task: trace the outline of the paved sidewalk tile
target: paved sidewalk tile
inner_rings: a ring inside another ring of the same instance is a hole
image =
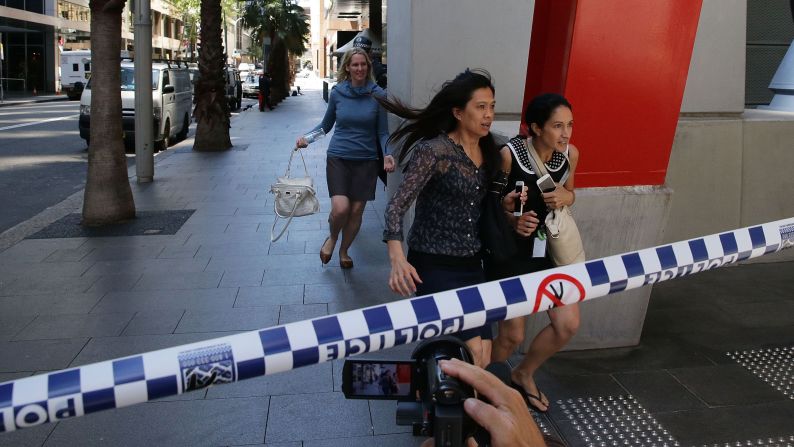
[[[305,305],[281,305],[281,306],[278,322],[281,325],[304,320],[311,319],[323,316],[328,315],[328,306],[325,304],[307,304]]]
[[[659,423],[672,433],[682,446],[710,445],[728,443],[736,446],[738,441],[756,440],[761,439],[765,440],[771,437],[790,436],[794,433],[791,422],[794,418],[794,402],[790,401],[692,410],[658,414],[654,416]]]
[[[234,288],[210,289],[176,290],[145,290],[126,292],[111,292],[103,297],[92,312],[130,312],[164,309],[223,309],[232,308],[238,289]]]
[[[415,437],[409,434],[393,434],[391,435],[385,435],[328,439],[318,440],[311,440],[303,442],[303,447],[368,447],[372,446],[385,447],[419,447],[428,438],[420,437]]]
[[[279,306],[274,306],[251,308],[233,308],[221,310],[205,311],[198,311],[190,310],[186,312],[176,329],[175,333],[215,332],[224,331],[249,331],[268,327],[276,325],[279,317]]]
[[[86,345],[88,339],[84,338],[71,339],[43,340],[0,342],[0,372],[34,371],[63,369],[67,367]]]
[[[372,431],[368,403],[364,400],[346,400],[341,393],[319,393],[312,395],[300,395],[272,396],[267,428],[266,443],[294,441],[371,435]]]
[[[256,307],[286,304],[300,304],[304,303],[304,285],[286,285],[284,286],[241,287],[240,287],[233,307]]]
[[[274,395],[313,395],[317,393],[327,393],[333,391],[332,364],[329,362],[300,368],[288,372],[278,373],[273,375],[255,378],[227,385],[210,387],[207,394],[207,399]]]
[[[0,253],[0,258],[5,262],[13,261],[16,262],[41,262],[54,252],[61,249],[76,249],[86,242],[87,238],[71,238],[69,239],[51,239],[47,240],[41,239],[25,239],[8,248]]]
[[[13,295],[0,297],[0,314],[19,317],[26,316],[70,314],[89,313],[99,302],[103,295],[99,293],[48,293],[35,295]]]
[[[0,311],[0,341],[6,341],[10,340],[30,324],[35,318],[35,317],[29,315],[27,316],[16,316],[16,315]],[[2,305],[0,305],[0,309],[2,309]]]
[[[38,446],[43,445],[45,441],[51,433],[56,428],[56,424],[46,424],[41,426],[0,434],[0,447]]]
[[[218,288],[223,275],[221,272],[199,272],[181,273],[159,272],[146,272],[135,286],[133,290],[140,291],[167,290],[178,290],[207,289]]]
[[[135,315],[123,331],[122,335],[140,335],[169,334],[174,333],[177,326],[184,315],[186,311],[179,309],[168,309],[157,311],[143,311],[135,313]]]
[[[60,422],[43,446],[79,445],[84,446],[136,446],[145,445],[178,446],[198,445],[207,446],[219,446],[233,444],[250,444],[260,442],[264,439],[266,422],[268,418],[268,397],[259,398],[156,402],[93,414],[88,417],[76,418]]]
[[[88,337],[119,336],[133,318],[133,313],[99,313],[97,314],[58,315],[52,316],[39,316],[30,324],[15,336],[13,340],[27,340],[73,338]]]
[[[8,260],[3,257],[0,263],[0,268],[5,276],[16,277],[28,275],[39,276],[43,274],[50,276],[62,277],[71,276],[80,276],[88,272],[94,264],[93,262],[16,262],[12,259]]]
[[[775,401],[786,399],[784,395],[759,379],[740,365],[735,364],[670,370],[670,373],[693,393],[710,406],[718,406],[752,404]]]

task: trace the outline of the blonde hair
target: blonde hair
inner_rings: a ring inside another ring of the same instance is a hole
[[[358,54],[363,55],[367,63],[367,79],[374,82],[372,62],[366,51],[358,47],[354,47],[347,51],[343,56],[336,75],[338,84],[346,80],[350,79],[350,73],[346,70],[349,66],[353,55]]]

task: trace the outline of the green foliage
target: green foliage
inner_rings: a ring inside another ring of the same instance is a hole
[[[182,17],[185,24],[185,28],[187,35],[183,37],[193,41],[198,35],[198,30],[200,22],[200,10],[202,0],[171,0],[171,2]],[[237,0],[215,0],[220,1],[222,10],[226,17],[239,17],[239,8]]]
[[[282,40],[288,52],[294,55],[300,55],[304,53],[308,42],[309,26],[309,17],[304,13],[303,8],[297,5],[294,0],[254,0],[246,5],[243,15],[244,26],[252,30],[255,42],[261,45],[265,37],[270,37],[273,42],[278,39]]]

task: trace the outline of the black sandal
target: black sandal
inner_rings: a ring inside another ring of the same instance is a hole
[[[550,408],[550,403],[544,403],[542,398],[546,397],[547,401],[548,399],[542,392],[538,386],[538,395],[531,394],[525,390],[521,384],[512,381],[511,386],[518,391],[522,396],[527,406],[531,409],[540,413],[546,413]],[[546,407],[545,409],[542,409],[537,405],[533,402],[533,400]]]

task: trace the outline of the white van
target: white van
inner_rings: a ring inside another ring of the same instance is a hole
[[[191,120],[192,98],[190,77],[187,66],[183,63],[170,62],[172,63],[152,63],[152,88],[154,121],[153,130],[156,151],[167,149],[174,137],[180,140],[187,137]],[[124,137],[127,147],[134,147],[135,96],[134,67],[133,62],[121,62],[121,86],[122,114]],[[81,98],[79,124],[80,135],[88,144],[90,136],[90,120],[91,86],[89,81]]]
[[[86,83],[90,76],[91,70],[91,50],[74,50],[60,52],[60,75],[61,89],[68,97],[71,100],[79,99]]]

